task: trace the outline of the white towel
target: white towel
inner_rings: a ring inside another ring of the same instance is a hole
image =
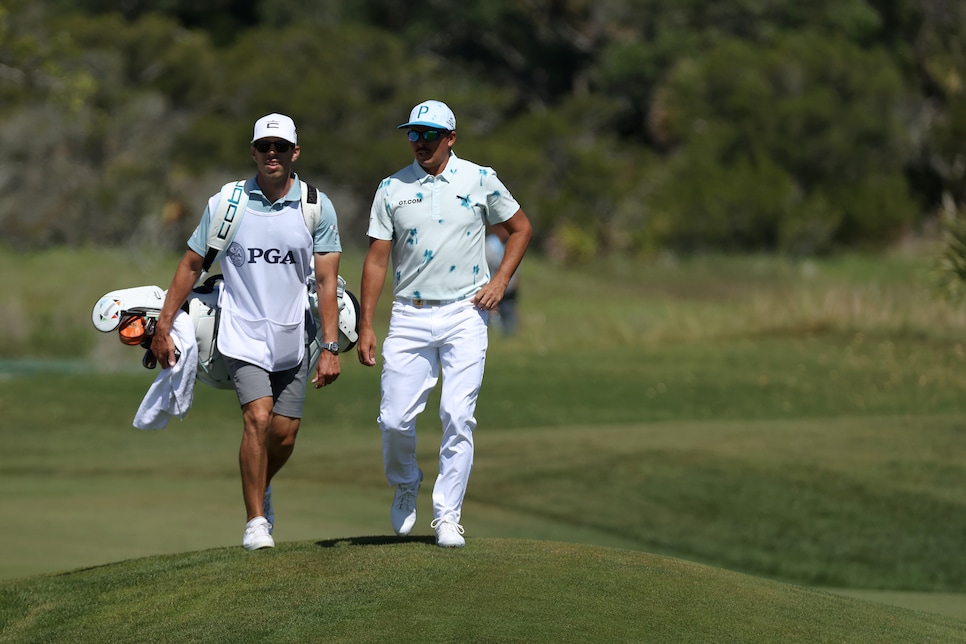
[[[180,310],[173,319],[172,338],[181,355],[175,365],[160,371],[143,399],[134,419],[133,426],[139,429],[164,429],[172,415],[182,419],[191,407],[197,368],[198,351],[192,322],[188,314]]]

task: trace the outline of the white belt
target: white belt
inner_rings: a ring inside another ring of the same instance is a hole
[[[454,303],[466,298],[461,298],[446,300],[418,299],[413,299],[401,297],[395,297],[396,301],[404,304],[413,306],[418,308],[442,306]]]

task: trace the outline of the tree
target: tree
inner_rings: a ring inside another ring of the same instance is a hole
[[[700,239],[703,245],[723,244],[736,250],[826,251],[837,245],[881,245],[893,239],[914,219],[917,209],[908,196],[902,169],[911,152],[900,115],[906,96],[900,75],[885,54],[863,50],[843,40],[807,33],[787,37],[774,47],[762,48],[731,39],[703,56],[681,60],[659,90],[650,115],[651,135],[671,152],[669,171],[649,202],[654,211],[664,213],[673,226],[661,225],[668,242],[690,246]],[[727,203],[734,219],[707,229],[708,220],[727,218],[727,213],[710,206],[715,203]],[[701,240],[701,230],[717,231]],[[704,196],[696,202],[691,189]]]

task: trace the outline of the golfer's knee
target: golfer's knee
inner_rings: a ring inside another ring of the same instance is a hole
[[[383,433],[390,433],[398,431],[401,429],[402,421],[401,417],[385,410],[382,410],[377,419],[377,423]]]

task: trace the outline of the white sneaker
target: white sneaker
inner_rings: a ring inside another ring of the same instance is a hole
[[[416,517],[416,499],[424,475],[419,470],[419,480],[413,484],[403,484],[397,485],[391,511],[391,521],[396,534],[400,536],[407,536],[415,525]]]
[[[464,529],[461,525],[457,523],[451,515],[447,515],[434,520],[430,526],[436,530],[437,538],[437,545],[441,547],[454,548],[465,546],[465,540],[462,535],[464,534]]]
[[[275,545],[274,540],[270,532],[270,525],[264,517],[256,517],[247,523],[242,545],[247,550],[253,550],[265,548],[274,548]]]
[[[269,534],[273,534],[273,530],[275,521],[275,515],[272,500],[272,489],[270,483],[266,488],[263,505],[263,515],[269,524],[268,530]]]

